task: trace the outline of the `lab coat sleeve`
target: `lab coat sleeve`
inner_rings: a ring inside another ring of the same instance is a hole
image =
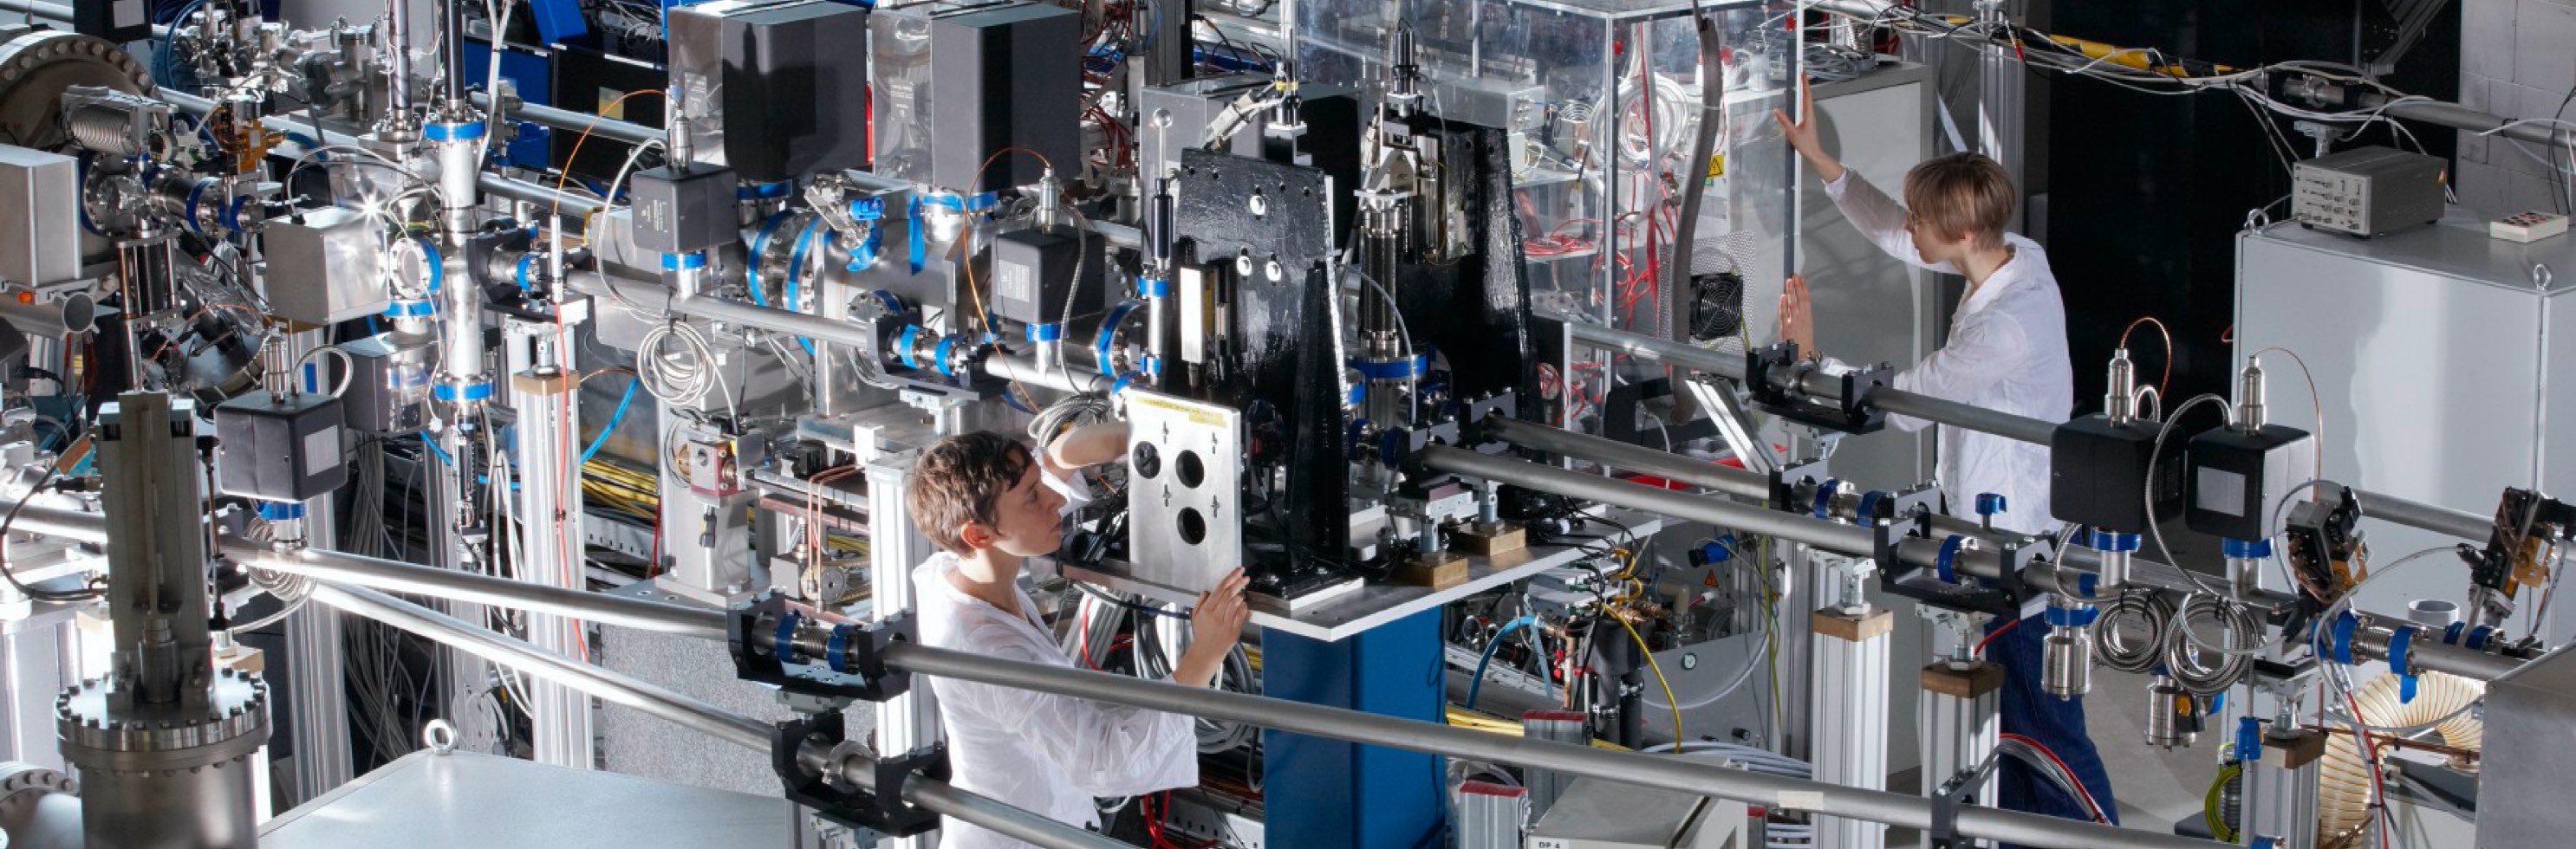
[[[1991,308],[1962,323],[1949,342],[1912,367],[1894,375],[1894,388],[1927,396],[1964,403],[1980,391],[2003,379],[2012,369],[2021,368],[2031,347],[2022,325],[2009,314]],[[1926,420],[1891,414],[1888,421],[1904,431],[1918,431],[1931,423]]]
[[[1065,476],[1060,478],[1042,466],[1040,473],[1041,484],[1065,497],[1066,503],[1060,510],[1060,515],[1069,515],[1090,503],[1094,498],[1090,484],[1080,469],[1069,470]]]
[[[1019,689],[970,684],[974,699],[983,703],[977,715],[1009,718],[1011,729],[1032,756],[1051,761],[1070,776],[1075,788],[1096,797],[1121,797],[1198,784],[1197,744],[1193,719],[1184,716]],[[989,635],[978,633],[976,641],[993,658],[1034,663],[1053,663],[997,624],[978,627],[997,632]]]
[[[1907,227],[1908,211],[1902,204],[1888,196],[1852,169],[1846,168],[1840,178],[1825,185],[1826,191],[1846,218],[1863,234],[1889,255],[1913,266],[1947,274],[1959,273],[1951,263],[1924,263]]]

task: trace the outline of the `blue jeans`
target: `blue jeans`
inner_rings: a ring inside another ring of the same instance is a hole
[[[2110,781],[2095,746],[2087,734],[2082,698],[2059,699],[2042,691],[2043,641],[2050,629],[2036,616],[1993,639],[1986,650],[1989,659],[2003,666],[2008,676],[1999,702],[2002,732],[2029,737],[2055,753],[2072,771],[2112,824],[2119,821]],[[1997,768],[2000,807],[2078,820],[2091,819],[2081,803],[2017,758],[2003,757]],[[2000,618],[1988,626],[1989,633],[2010,623]]]

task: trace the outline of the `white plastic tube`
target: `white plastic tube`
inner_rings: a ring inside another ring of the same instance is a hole
[[[2484,684],[2439,672],[2419,675],[2416,698],[2410,702],[2399,702],[2399,676],[2384,674],[2352,692],[2361,722],[2380,727],[2402,727],[2424,724],[2454,713],[2460,714],[2434,728],[2447,746],[2472,750],[2481,750],[2483,723],[2458,709],[2482,697]],[[2369,812],[2372,772],[2351,739],[2340,737],[2329,742],[2319,770],[2319,809],[2321,842],[2328,849],[2348,849],[2359,845]]]

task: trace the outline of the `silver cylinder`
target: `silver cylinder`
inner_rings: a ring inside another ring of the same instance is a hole
[[[2410,602],[2408,616],[2411,622],[2435,629],[2445,629],[2460,620],[2460,612],[2458,604],[2447,600],[2433,599],[2423,599]]]
[[[2099,552],[2097,571],[2097,593],[2112,594],[2130,585],[2133,552],[2104,550]]]
[[[2266,424],[2265,387],[2265,376],[2257,361],[2249,357],[2241,376],[2237,412],[2236,428],[2249,432],[2261,429]]]
[[[2196,741],[2197,732],[2184,725],[2191,709],[2184,706],[2193,698],[2169,677],[2159,675],[2146,690],[2149,702],[2144,733],[2144,743],[2165,750],[2189,747]]]
[[[2109,364],[2104,401],[2105,415],[2113,426],[2125,425],[2135,417],[2135,404],[2134,367],[2124,348],[2116,350]]]
[[[2045,639],[2043,649],[2043,691],[2061,700],[2085,696],[2090,691],[2092,660],[2092,642],[2080,628],[2056,627]]]
[[[66,333],[83,333],[93,329],[96,319],[96,304],[87,293],[69,292],[54,300],[44,301],[35,300],[31,290],[12,289],[0,292],[0,317],[16,328],[31,335],[57,339]]]
[[[258,796],[250,760],[269,738],[264,684],[227,668],[209,685],[205,702],[148,704],[112,693],[109,682],[91,680],[64,693],[55,706],[64,759],[78,768],[83,790],[82,816],[85,845],[94,849],[255,849],[258,842]]]

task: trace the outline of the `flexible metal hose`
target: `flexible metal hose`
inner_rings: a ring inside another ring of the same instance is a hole
[[[2482,749],[2483,722],[2458,709],[2482,697],[2484,685],[2469,679],[2429,672],[2419,676],[2416,697],[2410,702],[2400,702],[2400,676],[2382,674],[2351,694],[2362,722],[2376,726],[2414,726],[2455,713],[2459,714],[2435,727],[2447,746],[2472,750]],[[2319,767],[2319,836],[2324,849],[2348,849],[2359,845],[2367,824],[2372,787],[2371,769],[2349,736],[2331,739]]]
[[[134,157],[147,155],[150,151],[128,134],[129,122],[125,115],[112,108],[92,106],[72,111],[64,115],[64,122],[69,133],[81,147],[111,157]]]
[[[2171,605],[2153,592],[2130,590],[2104,604],[2093,628],[2096,656],[2104,666],[2127,673],[2144,673],[2152,670],[2162,661],[2173,611]]]

